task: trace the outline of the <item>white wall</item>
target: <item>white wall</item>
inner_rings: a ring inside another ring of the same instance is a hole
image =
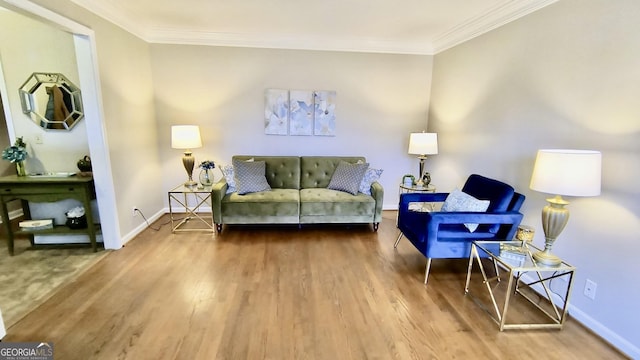
[[[432,56],[421,56],[280,50],[155,44],[150,46],[156,101],[157,127],[165,189],[173,188],[187,179],[180,159],[183,152],[170,148],[170,125],[175,124],[200,124],[204,147],[193,151],[197,162],[207,159],[229,164],[233,154],[278,155],[361,155],[367,158],[372,167],[385,169],[380,180],[385,189],[384,208],[398,208],[398,184],[405,173],[417,173],[418,159],[407,154],[409,132],[425,130],[430,91]],[[337,94],[336,117],[336,137],[304,136],[277,136],[264,134],[264,91],[269,88],[319,90],[335,90]]]
[[[635,254],[640,251],[639,235],[640,191],[636,181],[640,176],[640,108],[638,104],[640,97],[640,33],[638,29],[640,3],[635,0],[604,1],[600,0],[563,0],[528,16],[436,56],[434,64],[433,90],[428,129],[439,134],[440,154],[433,158],[433,172],[451,187],[459,186],[469,173],[476,172],[506,181],[526,194],[524,223],[536,226],[536,244],[543,245],[543,238],[540,213],[548,195],[531,191],[528,187],[536,152],[540,148],[598,149],[603,153],[602,195],[594,198],[569,198],[571,219],[554,247],[554,252],[578,267],[570,309],[572,315],[631,356],[640,359],[640,334],[637,329],[639,319],[636,309],[640,291],[637,275],[640,269]],[[586,278],[597,282],[597,297],[593,301],[583,295]]]
[[[104,114],[104,132],[111,162],[119,228],[123,240],[127,241],[146,225],[140,216],[133,218],[131,208],[135,206],[141,209],[149,217],[162,210],[166,194],[162,190],[162,177],[158,152],[158,141],[156,132],[153,91],[149,54],[149,44],[111,23],[76,5],[70,1],[33,0],[31,1],[90,28],[95,32],[95,44],[99,77],[99,90],[101,95],[103,108],[98,110]],[[102,165],[93,163],[94,168]]]

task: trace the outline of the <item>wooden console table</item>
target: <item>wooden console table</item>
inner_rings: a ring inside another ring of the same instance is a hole
[[[99,226],[94,224],[94,220],[91,208],[91,200],[96,198],[93,178],[89,176],[68,176],[64,177],[30,176],[11,176],[0,177],[0,195],[1,209],[0,213],[5,229],[8,242],[8,250],[10,255],[14,255],[14,234],[29,234],[33,248],[37,247],[33,239],[34,234],[88,234],[90,241],[90,245],[95,253],[97,249],[96,234],[100,231]],[[85,209],[87,228],[81,229],[72,229],[64,225],[56,225],[51,229],[29,231],[22,229],[14,231],[10,225],[10,220],[8,214],[7,203],[14,200],[21,200],[25,220],[31,218],[28,202],[50,202],[59,201],[65,199],[75,199],[81,201]]]

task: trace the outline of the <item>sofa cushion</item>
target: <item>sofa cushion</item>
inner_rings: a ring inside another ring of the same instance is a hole
[[[299,190],[295,189],[272,189],[271,191],[257,192],[244,195],[240,195],[236,193],[228,194],[221,199],[221,212],[224,213],[225,223],[235,224],[242,223],[298,223],[299,215],[299,205],[300,199]]]
[[[366,171],[364,176],[360,184],[359,188],[359,192],[364,194],[371,195],[371,186],[373,182],[377,181],[380,177],[383,171],[382,169],[378,169],[368,168]]]
[[[490,203],[490,200],[480,200],[457,189],[454,189],[447,197],[442,207],[441,211],[446,212],[482,212],[486,211]],[[471,232],[473,232],[478,228],[478,224],[464,223],[465,227]]]
[[[336,220],[343,219],[343,222],[348,222],[347,218],[355,216],[365,216],[372,219],[375,209],[376,202],[371,196],[363,194],[352,195],[342,191],[328,189],[314,188],[309,189],[304,189],[300,190],[300,214],[301,218],[307,216],[330,216]],[[329,222],[339,222],[337,221],[326,221]]]
[[[351,164],[344,161],[341,161],[335,171],[327,188],[329,189],[343,191],[347,192],[353,195],[357,195],[360,185],[360,184],[369,165],[368,163],[361,163]]]
[[[241,195],[254,192],[258,192],[272,190],[266,179],[265,172],[266,167],[264,161],[243,161],[234,159],[233,163],[235,178],[237,193]]]

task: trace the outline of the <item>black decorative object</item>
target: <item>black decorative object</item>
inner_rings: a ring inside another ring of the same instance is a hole
[[[80,171],[85,172],[91,172],[92,170],[92,166],[90,157],[86,154],[84,157],[77,162],[77,166]]]
[[[66,226],[67,226],[72,229],[82,229],[87,228],[87,222],[86,215],[83,215],[79,217],[67,217]]]

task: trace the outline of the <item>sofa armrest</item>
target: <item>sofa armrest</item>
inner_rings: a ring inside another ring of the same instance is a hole
[[[222,224],[222,218],[221,203],[222,199],[226,194],[228,186],[226,180],[223,176],[217,183],[213,184],[211,192],[212,192],[212,208],[214,223],[218,224]]]
[[[382,221],[382,214],[383,204],[384,190],[382,185],[378,182],[373,182],[371,186],[371,193],[376,203],[375,210],[374,219],[374,223],[378,223]]]

